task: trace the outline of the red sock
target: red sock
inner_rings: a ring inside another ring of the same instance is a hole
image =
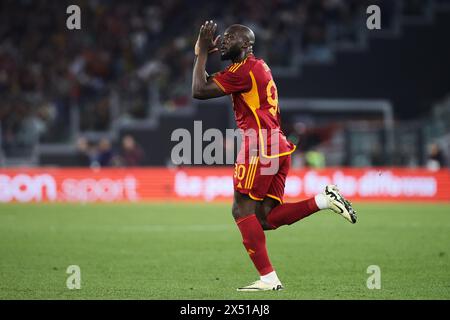
[[[320,210],[317,205],[314,197],[303,201],[292,203],[286,203],[278,206],[271,210],[267,217],[267,222],[272,225],[274,229],[284,225],[289,225],[294,223]]]
[[[240,219],[239,218],[236,222],[239,229],[242,235],[244,245],[249,255],[260,275],[265,275],[273,271],[274,271],[271,264],[267,253],[265,235],[263,230],[255,214],[253,214]]]

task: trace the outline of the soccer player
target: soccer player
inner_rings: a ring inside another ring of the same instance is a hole
[[[243,243],[253,263],[260,275],[260,279],[249,285],[239,288],[238,291],[252,291],[281,290],[283,287],[268,257],[264,230],[273,230],[285,225],[289,225],[323,209],[330,209],[342,216],[352,223],[356,223],[356,214],[351,205],[339,192],[335,185],[326,186],[324,192],[306,200],[294,203],[283,203],[285,181],[289,170],[291,158],[290,154],[295,151],[295,145],[288,141],[280,128],[280,114],[277,91],[270,69],[263,60],[255,57],[252,50],[255,40],[254,32],[246,26],[235,24],[227,28],[223,35],[223,39],[219,42],[219,36],[214,38],[217,25],[212,21],[206,21],[201,27],[195,49],[196,59],[193,72],[192,94],[195,99],[209,99],[231,94],[236,123],[246,140],[247,132],[255,131],[256,139],[249,134],[248,143],[242,143],[235,165],[234,182],[234,199],[232,213],[243,239]],[[221,60],[231,60],[232,64],[223,71],[211,76],[207,74],[205,68],[208,54],[220,50]]]

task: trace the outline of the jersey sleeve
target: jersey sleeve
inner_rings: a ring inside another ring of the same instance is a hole
[[[251,79],[248,73],[246,74],[243,72],[232,72],[228,70],[223,71],[218,73],[212,78],[215,83],[227,94],[250,91],[251,87]]]

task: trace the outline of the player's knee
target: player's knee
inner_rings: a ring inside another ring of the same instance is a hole
[[[267,231],[271,230],[275,230],[276,228],[276,227],[272,225],[265,220],[260,221],[260,223],[263,229],[263,230]]]
[[[273,230],[273,228],[272,228],[268,225],[264,223],[261,223],[261,225],[264,231],[266,231]]]
[[[232,208],[232,214],[234,219],[237,220],[243,218],[247,216],[245,208],[242,208],[242,207],[239,202],[240,201],[234,201]]]
[[[234,203],[232,207],[232,215],[235,220],[239,219],[240,217],[239,213],[239,209],[236,203]]]

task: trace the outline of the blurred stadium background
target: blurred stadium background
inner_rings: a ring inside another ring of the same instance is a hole
[[[226,99],[203,105],[191,99],[190,89],[193,58],[192,48],[200,25],[209,16],[217,21],[222,32],[226,26],[237,21],[251,26],[257,34],[256,53],[268,61],[277,80],[285,132],[299,144],[295,167],[307,165],[302,154],[312,150],[326,154],[325,166],[376,166],[391,165],[411,167],[424,167],[430,157],[435,157],[441,166],[448,166],[449,147],[450,117],[449,112],[450,74],[449,43],[446,36],[449,29],[449,1],[442,0],[372,1],[331,0],[317,1],[229,1],[222,3],[201,0],[187,1],[85,1],[77,2],[82,10],[82,31],[68,31],[65,24],[68,1],[10,1],[1,2],[0,92],[1,98],[1,165],[6,166],[102,166],[135,165],[165,166],[170,160],[170,133],[176,128],[185,127],[195,119],[203,121],[204,128],[213,127],[221,129],[234,127],[231,110]],[[367,30],[365,10],[369,4],[378,4],[382,12],[382,30]],[[142,155],[132,159],[113,157],[126,151],[124,137],[130,134],[143,149]],[[221,66],[218,57],[212,59],[210,70],[218,70]],[[100,156],[102,152],[112,152],[112,156]],[[438,151],[429,150],[434,142]]]
[[[194,120],[202,121],[203,130],[236,128],[228,98],[199,102],[190,98],[194,45],[200,25],[207,19],[215,19],[221,32],[232,23],[243,23],[254,29],[256,36],[255,54],[268,62],[277,84],[284,132],[298,147],[293,156],[293,170],[286,191],[288,198],[295,199],[314,194],[328,182],[337,181],[347,195],[356,200],[390,200],[440,202],[436,210],[440,238],[427,239],[441,246],[438,253],[444,259],[438,283],[449,279],[449,216],[450,186],[449,162],[450,147],[450,0],[303,0],[225,1],[196,0],[134,1],[108,0],[63,1],[1,0],[0,6],[0,201],[5,203],[50,201],[95,202],[177,201],[183,199],[207,201],[231,199],[231,166],[175,166],[171,160],[171,132],[180,127],[193,132]],[[72,212],[74,207],[35,207],[11,204],[0,207],[0,218],[4,229],[1,236],[11,247],[2,247],[3,297],[36,297],[17,274],[15,250],[30,248],[22,234],[45,236],[48,242],[74,240],[74,229],[63,229],[64,222],[49,211]],[[81,7],[81,30],[68,31],[66,27],[66,7],[75,3]],[[124,223],[171,225],[175,220],[134,216],[131,220],[115,218],[111,232]],[[109,219],[98,206],[80,208],[95,217],[82,223],[89,236],[106,229],[89,229],[88,225]],[[381,30],[368,30],[366,8],[374,3],[381,8]],[[40,222],[66,231],[59,239],[51,233],[39,234]],[[396,233],[401,231],[407,212],[415,208],[397,206],[391,212],[400,212]],[[185,207],[148,206],[148,212],[185,211]],[[426,297],[450,297],[448,287],[437,286],[440,291],[422,293]],[[216,71],[225,66],[217,56],[211,56],[207,70]],[[178,213],[173,215],[188,225],[199,209],[195,207],[184,216]],[[217,210],[230,217],[228,208],[218,204]],[[105,291],[90,293],[89,297],[109,296]],[[385,242],[379,245],[389,247],[393,239],[384,234]],[[131,208],[141,208],[126,204],[121,210],[124,215]],[[93,243],[97,254],[106,243]],[[15,281],[23,284],[22,291],[14,291]],[[386,207],[364,207],[370,213]],[[58,268],[63,268],[68,259],[60,258]],[[28,217],[28,210],[36,211],[39,217]],[[383,297],[403,297],[396,291]],[[375,225],[381,226],[381,219],[371,218]],[[417,274],[429,266],[419,264]],[[35,257],[34,266],[41,267],[39,258]],[[56,292],[37,297],[56,297]],[[432,225],[424,233],[437,231]],[[373,297],[356,293],[354,297]],[[218,217],[223,224],[232,222]],[[127,250],[126,241],[119,243]]]

